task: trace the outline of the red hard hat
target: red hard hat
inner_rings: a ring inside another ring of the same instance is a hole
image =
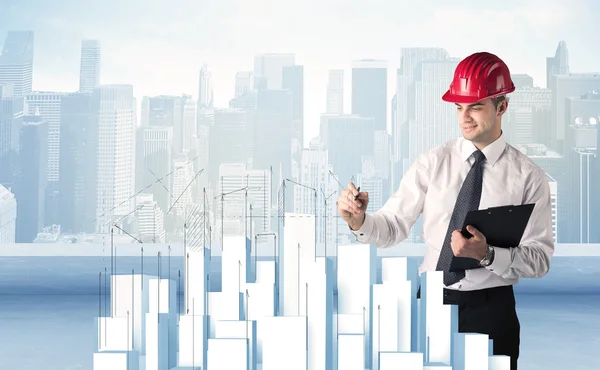
[[[511,78],[509,68],[500,58],[493,54],[486,52],[478,52],[467,57],[460,62],[455,70],[454,77],[447,92],[443,95],[442,99],[448,102],[470,104],[489,98],[495,97],[513,92],[515,88],[514,84]]]

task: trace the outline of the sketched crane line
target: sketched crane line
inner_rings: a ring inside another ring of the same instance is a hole
[[[170,172],[156,181],[147,185],[147,186],[123,201],[109,210],[100,215],[92,221],[94,222],[110,213],[135,197],[141,194],[153,186],[154,184],[159,183],[164,179],[170,176],[180,169],[186,167],[184,166],[192,162],[193,162],[199,158],[199,155],[193,159],[186,162],[184,165],[176,167]]]

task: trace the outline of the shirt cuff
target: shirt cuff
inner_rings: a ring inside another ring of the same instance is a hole
[[[361,243],[366,242],[370,237],[373,231],[374,223],[372,216],[367,213],[366,212],[364,221],[362,225],[358,230],[354,230],[350,229],[352,233],[356,236],[356,240]]]
[[[493,272],[498,275],[502,274],[509,268],[511,261],[511,252],[509,248],[504,248],[494,247],[494,258],[493,263],[486,267],[489,270]]]

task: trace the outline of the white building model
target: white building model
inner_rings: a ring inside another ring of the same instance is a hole
[[[96,318],[97,335],[93,357],[93,370],[165,370],[178,369],[227,370],[397,370],[510,370],[509,356],[492,356],[492,342],[486,334],[458,333],[458,306],[443,304],[442,272],[426,272],[421,277],[421,299],[416,298],[417,276],[409,276],[408,257],[382,257],[381,276],[378,276],[376,248],[370,245],[354,244],[339,246],[336,272],[333,259],[316,256],[314,215],[286,214],[282,248],[277,259],[254,262],[250,254],[250,241],[244,236],[226,236],[223,244],[221,291],[210,291],[210,250],[190,249],[185,251],[184,304],[178,313],[177,281],[146,275],[113,275],[111,281],[110,316]]]

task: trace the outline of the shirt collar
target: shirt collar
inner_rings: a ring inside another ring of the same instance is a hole
[[[484,154],[488,163],[493,166],[505,149],[506,145],[503,135],[503,133],[501,133],[500,137],[496,140],[484,148],[482,151]],[[471,155],[478,149],[471,141],[462,138],[461,152],[462,160],[464,161],[468,160]]]

